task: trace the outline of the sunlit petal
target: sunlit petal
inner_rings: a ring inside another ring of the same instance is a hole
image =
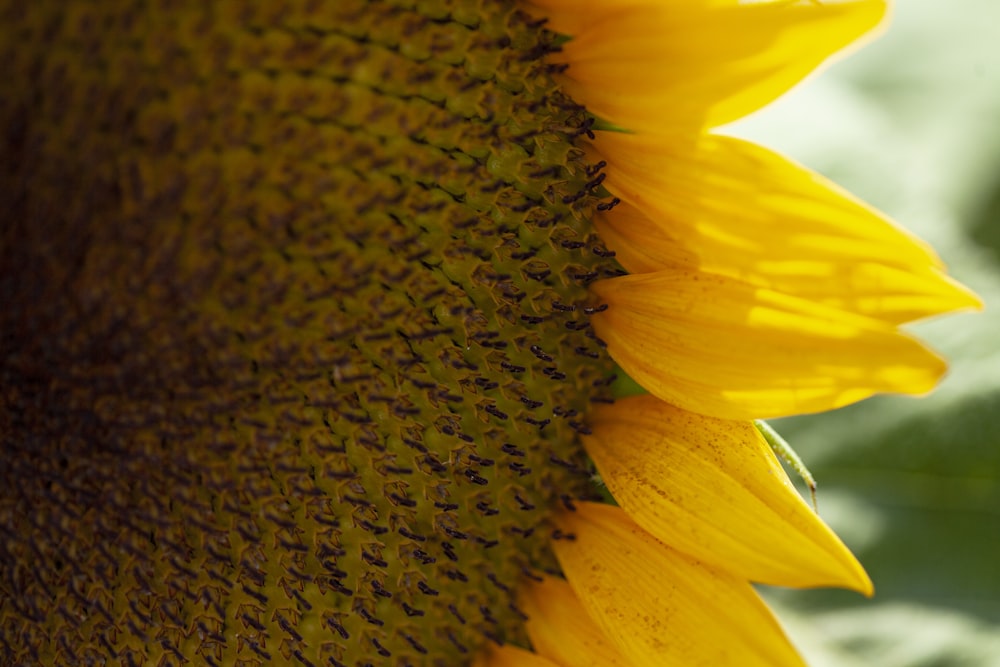
[[[570,584],[595,621],[628,659],[637,665],[698,664],[726,667],[787,667],[803,665],[771,613],[746,581],[709,567],[662,544],[629,519],[621,508],[580,502],[575,511],[562,513],[556,520],[558,527],[573,538],[553,540],[553,547]]]
[[[679,141],[600,131],[593,144],[607,161],[605,186],[617,196],[643,211],[653,222],[669,230],[669,235],[702,256],[720,264],[734,261],[742,265],[793,259],[835,262],[848,261],[873,261],[903,267],[940,266],[940,260],[927,245],[826,179],[773,152],[743,140],[708,134],[695,141]]]
[[[620,400],[613,405],[599,407],[589,421],[594,433],[583,441],[609,490],[629,516],[658,539],[713,566],[757,582],[796,587],[840,586],[871,594],[871,582],[854,557],[797,494],[771,450],[751,423],[710,418],[675,408],[648,394]]]
[[[956,310],[981,307],[981,302],[976,295],[932,265],[904,268],[895,264],[896,255],[886,253],[885,261],[863,260],[853,261],[841,256],[808,256],[805,251],[792,250],[782,245],[796,232],[778,238],[773,253],[735,251],[716,253],[704,250],[700,256],[688,247],[702,245],[699,239],[688,236],[685,244],[678,237],[691,230],[669,222],[657,223],[630,204],[622,202],[612,210],[595,217],[595,226],[608,248],[614,251],[619,262],[631,273],[648,273],[667,268],[698,267],[702,270],[739,279],[766,288],[895,324],[903,323]],[[792,253],[781,257],[782,249]]]
[[[661,133],[693,123],[711,127],[735,120],[773,101],[831,56],[877,26],[887,12],[885,0],[860,0],[839,2],[691,3],[676,0],[658,3],[629,3],[613,12],[607,10],[557,22],[556,28],[569,32],[573,38],[553,60],[568,64],[563,84],[572,97],[600,117],[634,131]]]
[[[612,357],[644,388],[666,401],[690,411],[730,419],[767,418],[836,408],[881,392],[920,394],[931,390],[946,369],[945,363],[920,343],[884,323],[792,297],[728,277],[691,270],[666,270],[655,273],[621,277],[595,283],[591,289],[608,308],[592,317],[596,332],[607,344]]]
[[[529,617],[525,624],[531,642],[536,652],[559,663],[576,667],[624,667],[629,664],[590,617],[569,584],[564,580],[546,576],[540,581],[527,583],[519,599],[521,607]]]

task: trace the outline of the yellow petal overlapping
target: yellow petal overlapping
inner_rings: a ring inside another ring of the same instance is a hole
[[[934,251],[876,211],[817,174],[756,145],[706,132],[762,107],[881,23],[889,6],[882,0],[740,2],[736,0],[533,0],[526,8],[569,39],[551,59],[564,90],[598,120],[584,150],[603,170],[602,183],[615,202],[595,215],[594,227],[630,275],[595,281],[593,329],[623,370],[652,395],[628,398],[593,410],[583,444],[620,508],[585,503],[557,516],[553,547],[569,584],[550,578],[526,586],[521,597],[534,650],[564,667],[594,664],[609,640],[627,664],[798,665],[801,661],[748,581],[800,587],[841,586],[871,595],[872,583],[853,555],[802,500],[750,420],[834,409],[884,391],[918,395],[931,390],[947,368],[941,359],[898,326],[926,317],[982,305],[974,294],[948,277]]]
[[[577,596],[595,622],[633,665],[692,664],[750,667],[791,667],[803,664],[768,609],[745,579],[710,567],[663,544],[629,519],[623,509],[583,502],[575,510],[558,515],[556,525],[573,538],[552,541],[560,565]]]
[[[592,144],[607,162],[605,186],[615,195],[639,208],[698,254],[720,262],[739,261],[741,253],[751,256],[742,262],[761,262],[797,258],[816,261],[876,261],[907,268],[941,267],[940,260],[928,246],[828,180],[779,155],[744,140],[708,134],[691,141],[617,132],[598,132]]]
[[[567,92],[594,114],[629,129],[649,133],[670,133],[678,128],[713,127],[738,119],[768,104],[804,78],[829,57],[874,28],[885,16],[887,3],[882,0],[861,0],[841,2],[764,2],[749,4],[671,0],[656,2],[628,2],[619,7],[612,3],[588,16],[564,2],[540,0],[532,4],[547,10],[555,30],[570,32],[572,39],[553,61],[570,64],[562,82]]]
[[[622,202],[609,214],[599,214],[595,219],[595,226],[608,248],[614,251],[619,262],[633,274],[649,273],[672,268],[696,268],[708,273],[726,276],[804,299],[893,324],[902,324],[956,310],[981,308],[981,303],[975,295],[933,265],[926,265],[919,269],[901,267],[890,262],[868,261],[826,261],[802,256],[744,252],[710,253],[698,255],[683,244],[706,245],[684,237],[681,226],[670,227],[655,221],[630,204]]]
[[[658,539],[716,568],[729,570],[754,582],[796,587],[841,586],[871,595],[872,584],[855,558],[797,494],[771,450],[751,423],[715,419],[687,412],[647,395],[627,398],[595,410],[591,420],[593,433],[583,441],[613,496],[633,520]]]
[[[540,581],[533,581],[523,589],[519,602],[522,609],[528,616],[525,626],[535,651],[561,665],[569,665],[575,667],[623,667],[630,665],[586,612],[570,585],[566,581],[545,575]]]
[[[592,318],[596,333],[607,343],[609,352],[630,376],[654,395],[685,410],[730,419],[768,418],[833,409],[881,392],[920,394],[930,391],[946,369],[944,361],[917,341],[880,321],[852,314],[724,276],[692,270],[671,269],[648,274],[626,276],[596,283],[591,289],[608,308]]]
[[[609,245],[622,255],[622,263],[632,272],[655,270],[670,262],[677,251],[662,252],[666,246],[678,245],[689,251],[704,270],[733,276],[767,287],[898,324],[940,313],[981,306],[975,295],[942,274],[940,261],[930,248],[869,207],[820,176],[765,149],[735,138],[707,135],[693,144],[637,135],[599,132],[594,144],[609,155],[605,185],[611,192],[646,216],[606,214],[602,225],[615,228]]]

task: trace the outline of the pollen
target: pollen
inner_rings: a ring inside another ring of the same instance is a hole
[[[588,319],[601,306],[587,295],[589,283],[623,273],[588,224],[593,211],[610,203],[600,171],[575,144],[591,127],[585,111],[556,89],[545,61],[557,39],[510,2],[370,0],[205,3],[190,1],[67,3],[4,2],[0,53],[8,73],[0,80],[2,248],[0,268],[0,655],[7,664],[410,665],[462,665],[487,641],[525,643],[516,587],[537,570],[558,570],[549,548],[551,511],[592,494],[591,470],[578,439],[591,404],[608,401],[614,369]]]

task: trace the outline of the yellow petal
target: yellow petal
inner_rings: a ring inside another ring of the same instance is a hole
[[[600,131],[593,145],[607,162],[605,188],[637,208],[702,257],[728,262],[751,263],[799,258],[820,261],[875,261],[905,268],[941,265],[931,248],[831,182],[780,155],[744,140],[709,134],[690,142]]]
[[[607,248],[615,252],[617,261],[631,273],[647,273],[673,267],[697,267],[702,261],[695,253],[684,246],[680,237],[672,235],[672,226],[668,224],[657,224],[641,211],[623,200],[609,211],[596,213],[593,220],[596,231]]]
[[[523,588],[519,600],[520,607],[529,617],[525,625],[534,650],[539,654],[561,664],[577,667],[625,667],[629,664],[590,617],[567,582],[553,577],[545,577],[539,582],[531,582]]]
[[[837,408],[881,392],[920,394],[930,391],[947,368],[944,361],[915,340],[884,323],[765,289],[728,277],[691,270],[670,270],[598,281],[590,288],[608,308],[591,317],[597,335],[607,343],[610,354],[637,383],[667,402],[693,412],[729,419],[768,418]]]
[[[509,645],[499,647],[490,647],[478,655],[472,667],[575,667],[575,665],[564,665],[553,662],[528,651]]]
[[[629,519],[619,507],[579,502],[576,511],[563,513],[555,519],[560,530],[573,535],[575,539],[556,539],[552,543],[561,567],[575,592],[592,617],[628,660],[637,665],[711,665],[715,667],[778,667],[803,665],[773,616],[746,581],[704,565],[662,544]]]
[[[650,395],[625,398],[609,406],[598,406],[590,418],[592,433],[583,442],[614,498],[633,520],[659,540],[684,553],[743,578],[762,583],[794,587],[841,586],[871,595],[873,585],[858,562],[831,530],[803,502],[767,444],[751,423],[708,418],[673,407]]]
[[[976,295],[931,265],[907,269],[872,261],[851,261],[835,258],[811,258],[807,256],[763,257],[741,252],[722,255],[724,259],[710,253],[699,257],[675,236],[676,226],[669,223],[659,224],[628,203],[622,202],[611,211],[595,216],[594,224],[605,245],[616,253],[617,260],[631,273],[648,273],[667,268],[698,267],[704,271],[732,277],[763,287],[895,324],[899,324],[965,308],[981,308],[981,303]],[[791,224],[789,233],[793,235],[797,225]]]
[[[785,2],[742,4],[731,2],[694,3],[682,0],[653,3],[626,3],[613,11],[605,10],[557,22],[558,29],[570,30],[573,37],[552,60],[569,65],[562,82],[570,96],[598,116],[631,130],[660,133],[695,122],[711,128],[741,117],[769,103],[805,77],[825,60],[876,26],[886,14],[885,0],[856,0],[840,2]]]

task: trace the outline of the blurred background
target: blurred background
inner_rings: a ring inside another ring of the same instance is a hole
[[[985,313],[953,315],[911,327],[951,360],[951,373],[931,398],[881,397],[834,413],[779,421],[773,424],[794,445],[819,481],[819,512],[861,559],[876,584],[874,600],[839,591],[765,591],[793,638],[814,667],[1000,667],[1000,159],[1000,5],[994,0],[898,0],[889,30],[880,39],[830,67],[763,112],[724,130],[775,148],[839,182],[930,242],[942,256],[954,276],[978,292],[987,305]]]

